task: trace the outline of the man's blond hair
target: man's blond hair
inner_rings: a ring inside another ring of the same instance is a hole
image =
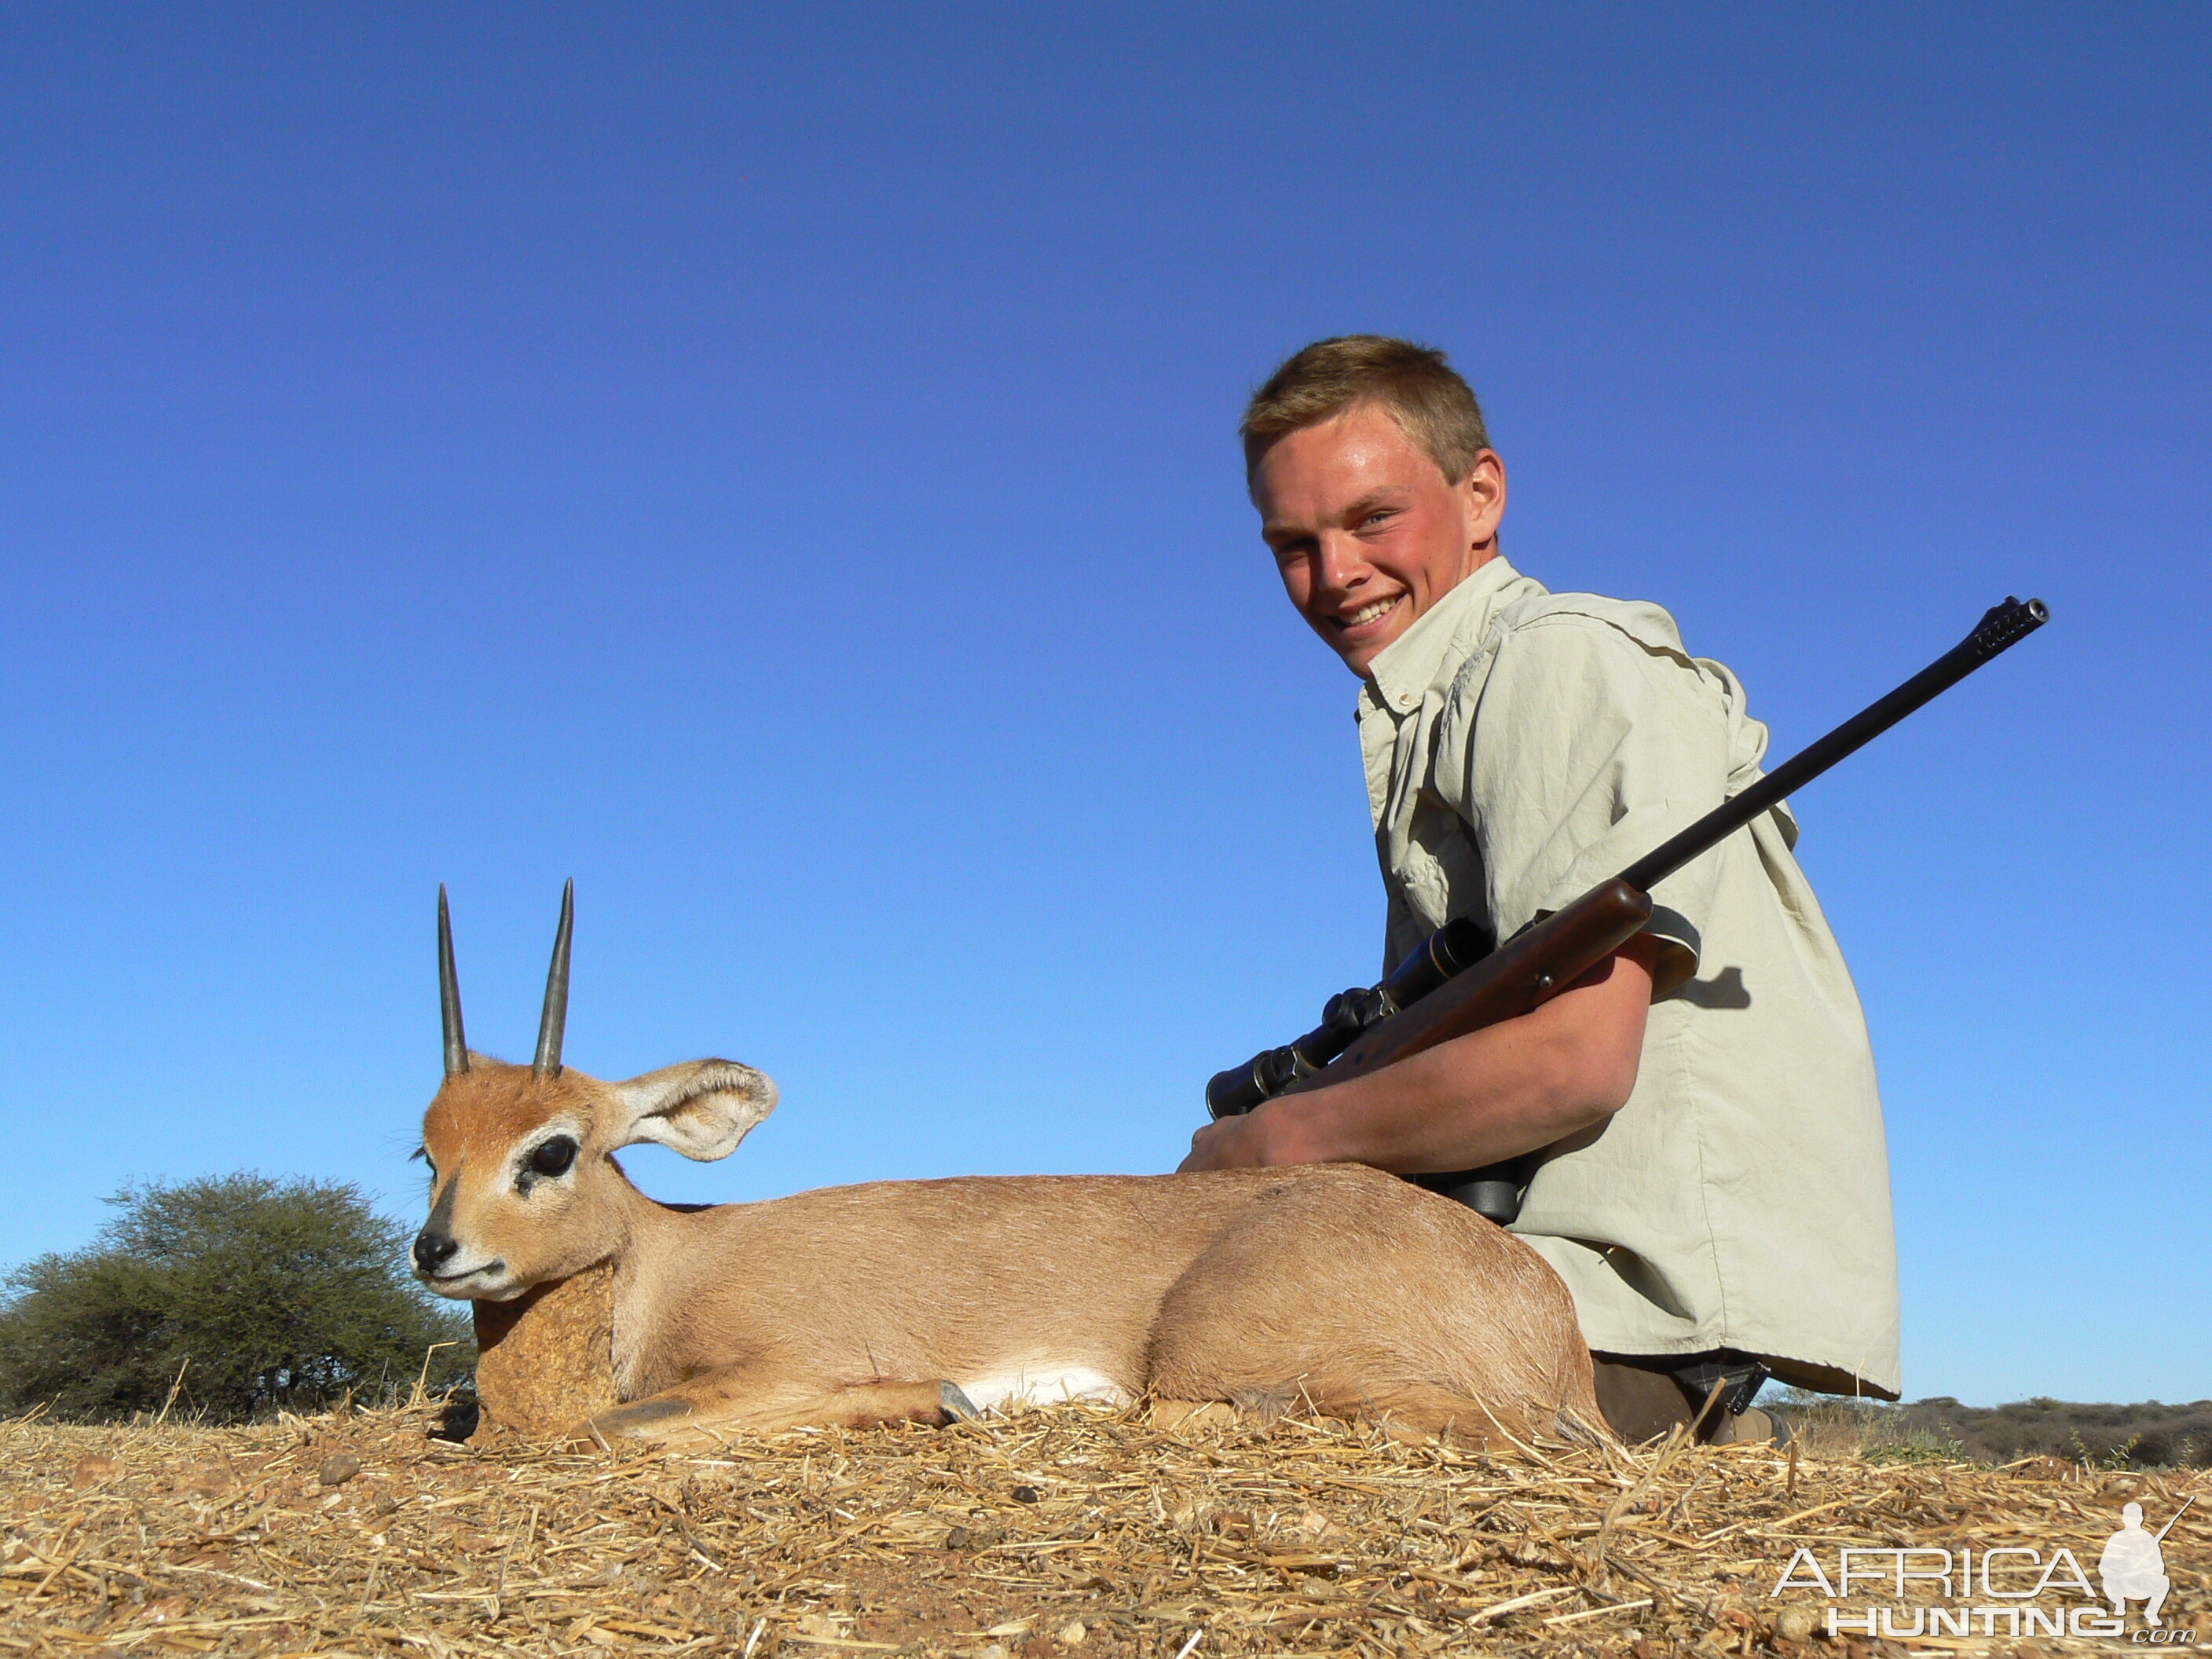
[[[1249,479],[1266,449],[1290,433],[1330,419],[1358,405],[1371,404],[1385,409],[1413,442],[1437,464],[1447,481],[1455,484],[1468,477],[1478,456],[1491,446],[1476,395],[1441,350],[1390,337],[1352,334],[1310,343],[1284,362],[1251,398],[1240,426]]]

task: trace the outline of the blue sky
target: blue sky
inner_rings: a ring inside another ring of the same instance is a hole
[[[1305,1027],[1325,994],[1375,973],[1382,914],[1345,674],[1284,603],[1243,495],[1232,428],[1244,395],[1283,354],[1322,334],[1379,329],[1443,345],[1480,391],[1511,477],[1507,551],[1550,586],[1655,599],[1741,678],[1787,753],[1936,655],[2008,591],[2049,600],[2051,628],[1799,798],[1801,850],[1860,981],[1888,1107],[1912,1395],[2185,1400],[2212,1393],[2212,1296],[2198,1267],[2208,1160],[2207,969],[2200,928],[2212,673],[2204,496],[2212,378],[2212,11],[2179,6],[1024,9],[21,4],[0,28],[0,1098],[15,1150],[0,1175],[0,1263],[83,1243],[122,1182],[250,1166],[354,1180],[414,1212],[413,1122],[437,1080],[433,898],[449,883],[471,1040],[526,1055],[563,878],[579,894],[571,1063],[615,1077],[714,1052],[769,1070],[785,1103],[727,1164],[633,1157],[659,1196],[738,1199],[884,1176],[1171,1168],[1211,1071]]]

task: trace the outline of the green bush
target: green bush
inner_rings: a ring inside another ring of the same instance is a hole
[[[377,1214],[355,1186],[241,1173],[179,1183],[128,1188],[109,1200],[119,1210],[84,1250],[41,1256],[7,1275],[8,1301],[0,1306],[0,1410],[20,1412],[44,1402],[70,1419],[109,1419],[162,1409],[183,1369],[176,1409],[234,1422],[281,1406],[299,1408],[352,1392],[369,1397],[412,1388],[432,1343],[456,1343],[432,1357],[430,1381],[440,1385],[465,1377],[474,1357],[466,1314],[447,1304],[434,1305],[404,1273],[409,1230]]]

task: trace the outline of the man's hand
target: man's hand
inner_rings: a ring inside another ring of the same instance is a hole
[[[1190,1152],[1177,1167],[1178,1173],[1218,1169],[1261,1167],[1279,1160],[1270,1158],[1266,1143],[1266,1124],[1261,1115],[1270,1109],[1271,1102],[1251,1113],[1222,1118],[1200,1127],[1193,1135]]]
[[[1338,1161],[1364,1163],[1405,1175],[1479,1168],[1547,1146],[1600,1122],[1626,1103],[1636,1080],[1658,945],[1639,935],[1537,1010],[1453,1040],[1348,1082],[1271,1100],[1244,1116],[1223,1119],[1198,1130],[1179,1171]]]

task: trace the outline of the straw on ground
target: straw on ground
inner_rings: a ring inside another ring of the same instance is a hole
[[[0,1427],[0,1649],[15,1652],[419,1655],[674,1653],[1110,1656],[1456,1653],[1844,1656],[1768,1594],[1795,1548],[1954,1542],[2069,1547],[2090,1564],[2124,1496],[2169,1514],[2205,1474],[2118,1476],[2047,1461],[1999,1471],[1955,1464],[1870,1464],[1846,1452],[1540,1445],[1509,1456],[1473,1454],[1325,1421],[1159,1431],[1141,1413],[1076,1405],[962,1427],[732,1437],[712,1455],[623,1455],[517,1444],[478,1450],[426,1437],[434,1409],[357,1412],[228,1431],[177,1425],[82,1429],[32,1419]],[[2200,1503],[2169,1537],[2169,1625],[2212,1630],[2212,1524]]]

